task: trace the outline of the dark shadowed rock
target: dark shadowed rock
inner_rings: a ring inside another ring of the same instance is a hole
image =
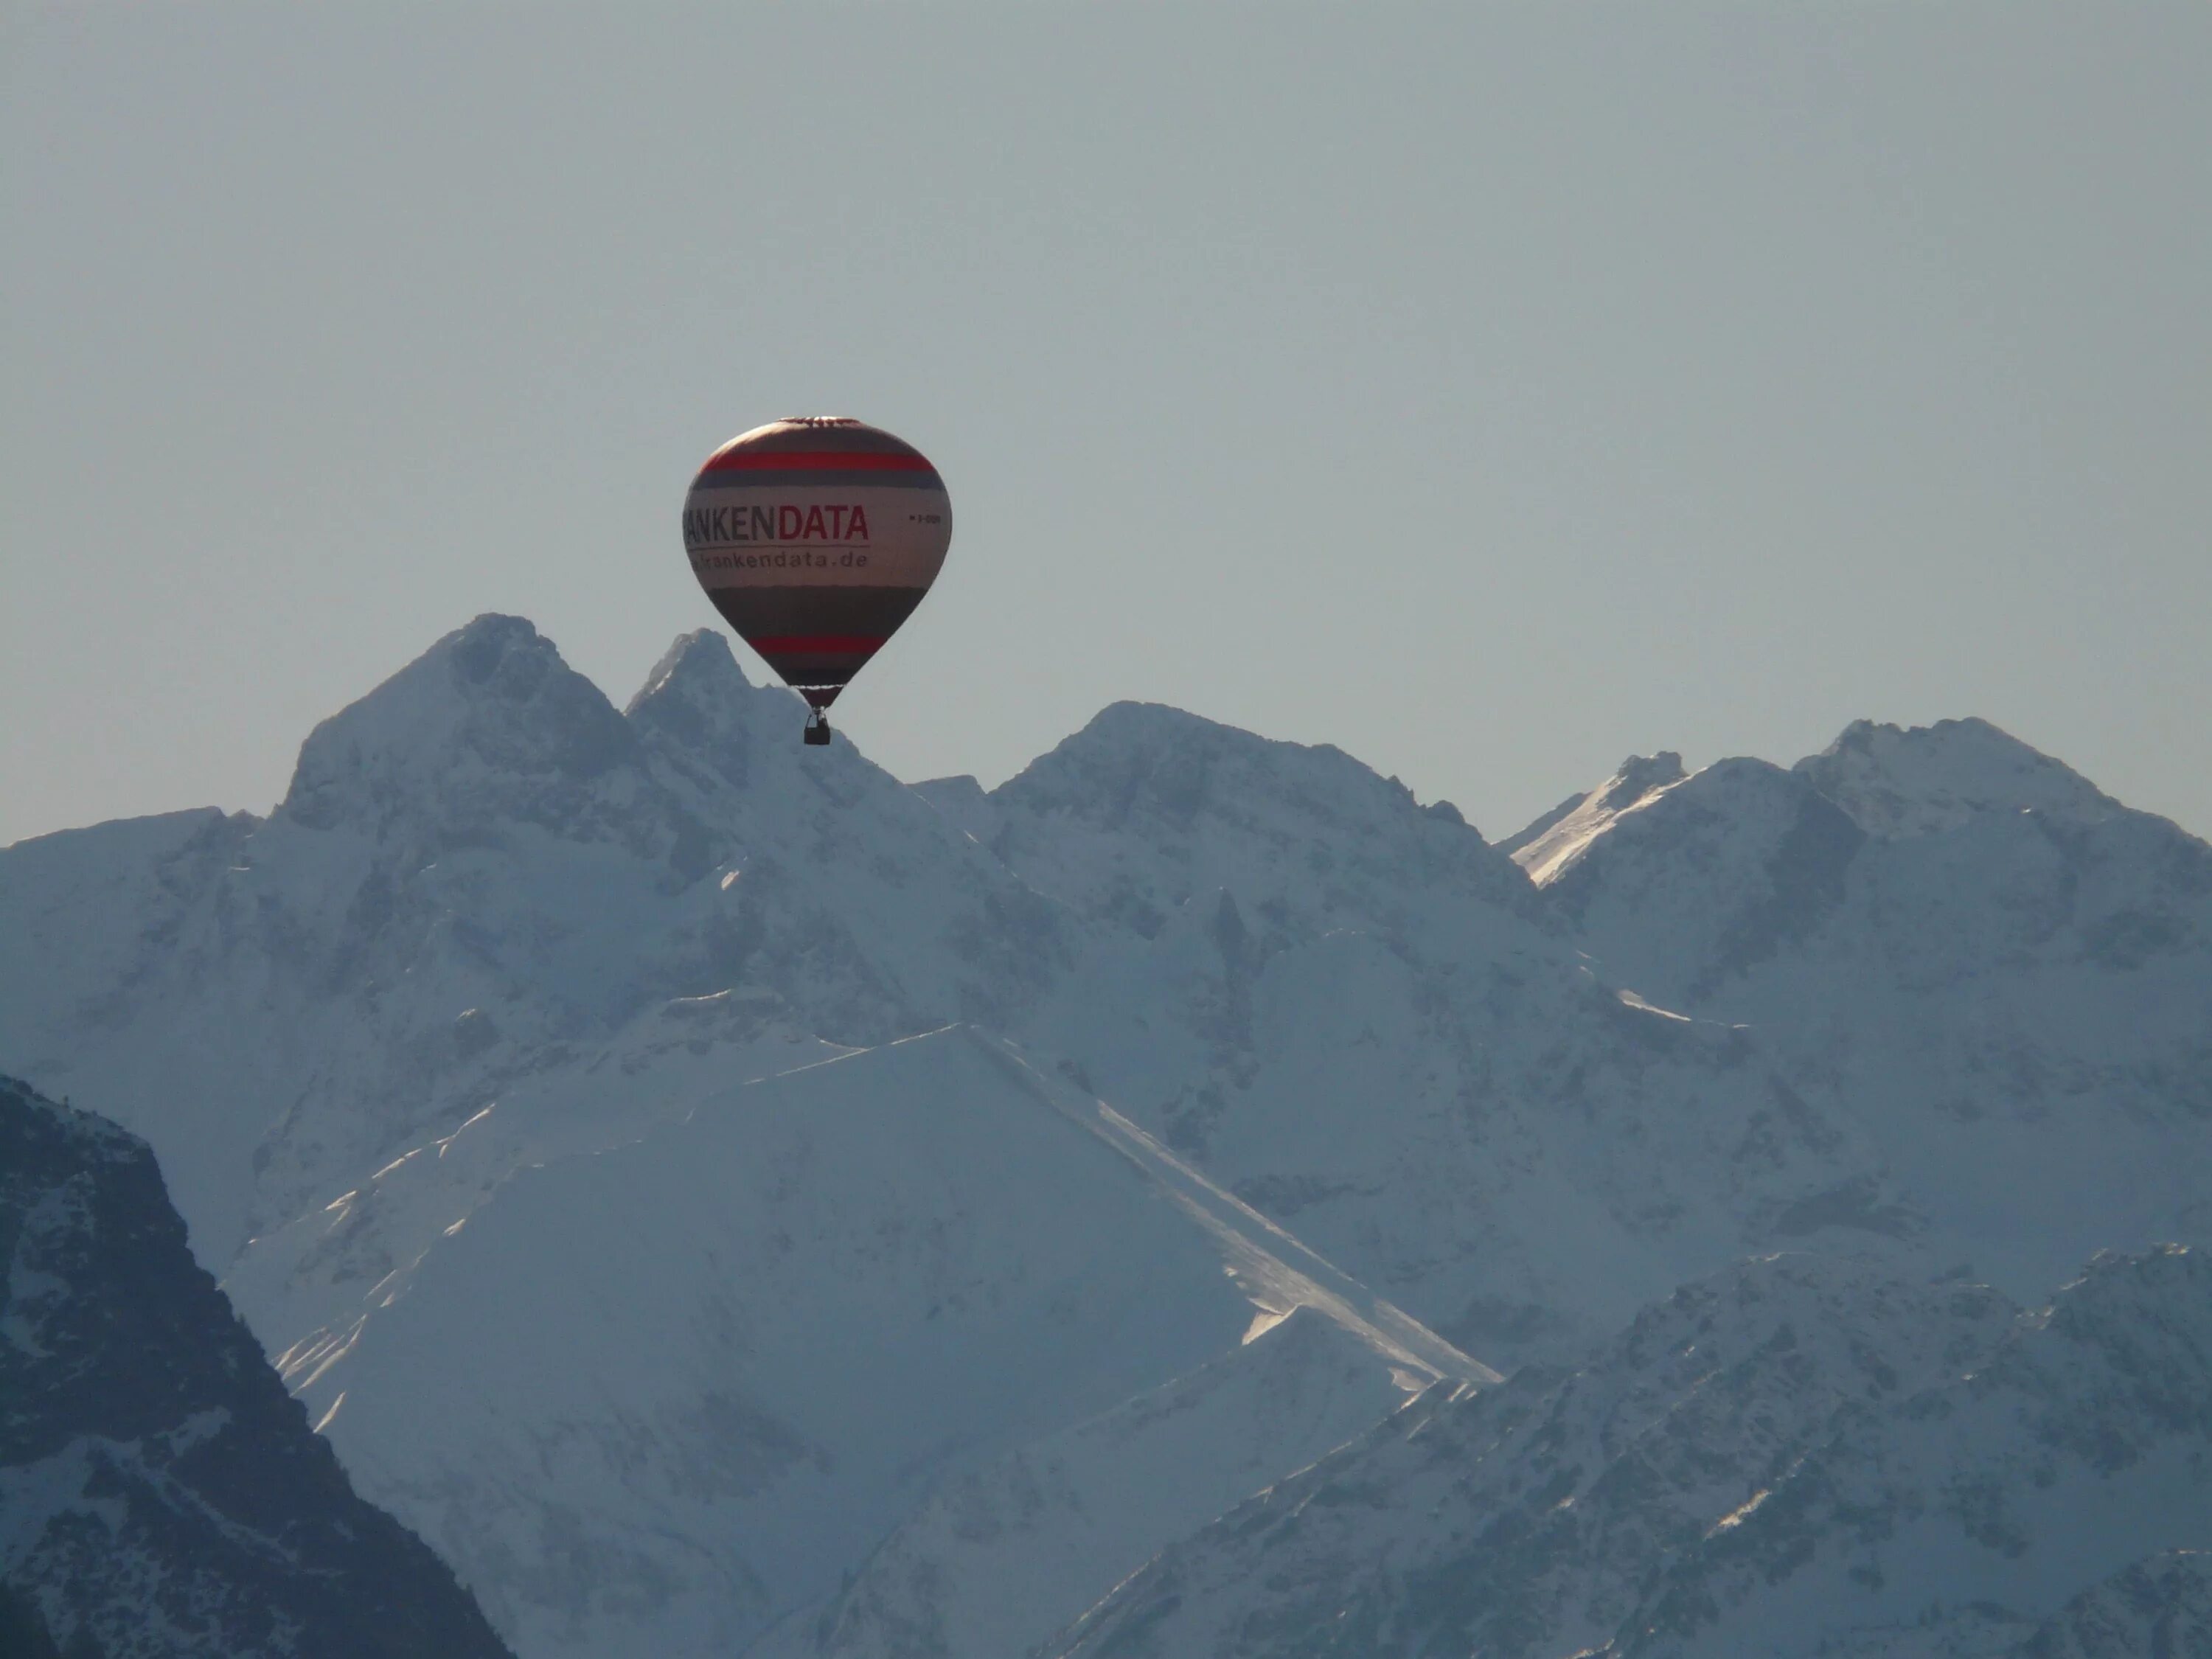
[[[359,1498],[212,1279],[193,1261],[149,1148],[118,1127],[0,1078],[0,1649],[9,1653],[289,1656],[322,1659],[499,1659],[505,1649],[449,1571],[410,1531]]]

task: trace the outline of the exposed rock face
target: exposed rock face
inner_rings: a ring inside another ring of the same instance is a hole
[[[447,1567],[391,1516],[362,1501],[208,1274],[193,1260],[147,1146],[115,1127],[0,1078],[0,1630],[26,1645],[112,1656],[361,1656],[498,1659],[507,1652]]]
[[[2132,1565],[2073,1600],[2009,1656],[2013,1659],[2201,1659],[2212,1655],[2212,1550],[2165,1551]]]
[[[1895,1654],[1918,1642],[1929,1651],[1962,1650],[2051,1615],[2071,1594],[2160,1549],[2212,1546],[2212,1255],[2173,1248],[2135,1256],[2102,1257],[1964,1374],[1928,1386],[1893,1408],[1843,1415],[1756,1510],[1674,1565],[1616,1643],[1622,1656]]]

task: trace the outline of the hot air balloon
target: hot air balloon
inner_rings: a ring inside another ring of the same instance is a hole
[[[949,497],[939,475],[920,452],[888,432],[848,417],[810,416],[781,420],[745,432],[710,455],[691,484],[683,514],[684,539],[694,574],[726,623],[811,707],[803,739],[811,745],[830,741],[825,709],[919,605],[942,567],[951,536]]]

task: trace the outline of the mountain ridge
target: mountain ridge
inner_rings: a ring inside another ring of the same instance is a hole
[[[1481,1374],[1569,1364],[1677,1288],[1778,1250],[1852,1260],[1905,1285],[1960,1275],[2027,1301],[2100,1248],[2212,1241],[2212,851],[1984,724],[1848,728],[1821,768],[1645,757],[1499,844],[1339,750],[1269,741],[1173,709],[1117,704],[994,791],[957,777],[903,787],[839,738],[802,750],[788,694],[750,684],[718,635],[679,637],[619,711],[519,617],[474,621],[308,737],[292,791],[269,819],[192,812],[70,833],[0,851],[0,1052],[78,1098],[118,1104],[156,1145],[201,1254],[356,1475],[467,1571],[528,1659],[833,1638],[859,1659],[904,1630],[978,1641],[998,1556],[961,1533],[967,1515],[1048,1562],[1059,1596],[1102,1594],[1072,1569],[1108,1449],[1156,1468],[1211,1407],[1151,1415],[1133,1399],[1225,1399],[1314,1380],[1313,1411],[1283,1415],[1280,1479],[1325,1451],[1354,1402],[1430,1385],[1407,1425]],[[1204,1527],[1256,1463],[1190,1463],[1110,1529],[1115,1558]],[[1091,1394],[1066,1357],[1148,1297],[1163,1310]],[[1019,1331],[988,1312],[1059,1240],[1084,1257]],[[960,1237],[1003,1241],[971,1261],[965,1304],[916,1278]],[[1352,1371],[1285,1358],[1317,1316]],[[852,1088],[871,1103],[811,1123],[791,1104]],[[936,1381],[886,1417],[872,1377]],[[448,1402],[430,1428],[394,1404],[422,1389]],[[812,1203],[810,1182],[856,1194],[849,1221]],[[733,1293],[736,1260],[789,1304]],[[1081,1612],[1036,1603],[1020,1640]],[[890,1163],[836,1126],[858,1121],[903,1157]],[[1023,1183],[1061,1170],[1057,1211]],[[872,1218],[908,1249],[862,1248]],[[610,1331],[654,1364],[617,1364]],[[997,1392],[1033,1370],[1028,1407]]]

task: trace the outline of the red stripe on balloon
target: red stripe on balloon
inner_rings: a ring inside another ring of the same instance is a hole
[[[883,644],[886,636],[848,635],[810,635],[749,638],[747,642],[761,653],[847,653],[874,651]]]
[[[717,454],[707,462],[702,471],[811,470],[859,471],[930,472],[935,469],[921,455],[854,451],[807,452],[773,451],[747,448]]]

